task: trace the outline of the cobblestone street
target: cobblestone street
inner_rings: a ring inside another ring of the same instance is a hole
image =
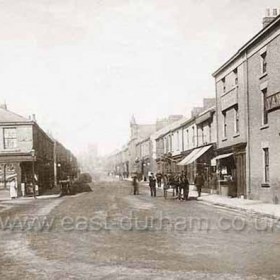
[[[238,212],[207,205],[192,198],[187,202],[176,200],[170,195],[166,201],[159,190],[157,198],[149,197],[149,188],[141,186],[140,195],[132,196],[130,182],[122,181],[102,182],[91,185],[94,192],[48,200],[38,200],[23,204],[19,203],[5,211],[1,212],[0,271],[0,279],[197,279],[279,279],[279,260],[280,256],[279,225],[273,220],[261,219]]]

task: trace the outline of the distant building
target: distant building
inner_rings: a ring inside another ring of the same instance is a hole
[[[157,132],[155,137],[157,150],[156,157],[158,173],[159,172],[167,174],[170,173],[177,174],[184,170],[188,175],[189,181],[193,183],[195,174],[199,170],[203,171],[206,176],[206,186],[210,187],[210,179],[215,171],[211,166],[211,160],[214,156],[216,145],[216,128],[215,105],[215,98],[206,99],[204,99],[203,106],[194,108],[191,113],[191,117],[184,117],[170,125]]]
[[[139,165],[141,164],[140,162],[140,158],[138,157],[137,159],[137,151],[136,147],[138,142],[147,138],[156,131],[156,124],[137,124],[135,119],[133,115],[130,122],[130,139],[128,143],[129,164],[129,173],[131,174],[135,173],[139,173],[140,169]]]

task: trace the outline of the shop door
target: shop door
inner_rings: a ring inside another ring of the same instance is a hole
[[[243,153],[239,153],[236,155],[237,181],[237,196],[239,197],[242,195],[246,196],[246,156],[245,152]]]

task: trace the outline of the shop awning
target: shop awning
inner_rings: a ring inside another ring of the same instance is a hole
[[[216,161],[224,158],[227,158],[233,155],[233,153],[229,153],[227,154],[223,154],[216,157],[211,160],[211,166],[216,166]]]
[[[207,145],[209,146],[203,146],[205,147],[198,148],[194,150],[187,156],[181,161],[176,165],[187,165],[192,163],[200,157],[213,146],[211,145]]]
[[[214,160],[218,160],[229,157],[233,155],[233,153],[229,153],[227,154],[223,154],[218,156],[212,159]]]

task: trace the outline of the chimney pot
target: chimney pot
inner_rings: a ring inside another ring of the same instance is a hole
[[[278,15],[278,9],[276,8],[272,9],[266,9],[265,17],[263,19],[263,28],[264,28],[270,24]]]

